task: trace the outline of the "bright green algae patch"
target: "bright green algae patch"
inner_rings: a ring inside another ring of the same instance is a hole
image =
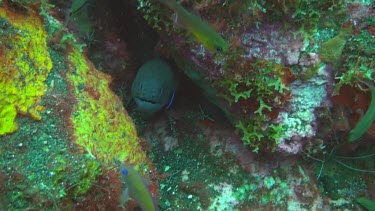
[[[68,57],[70,64],[70,69],[67,77],[70,84],[73,87],[77,102],[74,106],[71,118],[73,125],[75,139],[75,143],[79,145],[83,148],[92,156],[106,163],[111,163],[114,159],[122,162],[126,162],[137,165],[145,161],[146,156],[141,149],[138,142],[137,132],[131,118],[129,117],[120,100],[109,88],[110,77],[107,75],[96,70],[90,62],[75,48],[70,51]]]
[[[67,69],[64,55],[60,52],[55,51],[48,49],[54,66],[46,80],[46,84],[51,84],[47,88],[45,96],[42,97],[40,105],[45,106],[45,112],[41,113],[41,121],[36,121],[30,118],[22,116],[16,119],[17,123],[20,127],[16,132],[0,137],[0,155],[0,165],[2,168],[0,175],[9,178],[19,178],[17,179],[11,179],[0,184],[2,188],[3,193],[0,197],[0,210],[6,205],[9,210],[24,210],[30,207],[37,209],[52,209],[53,206],[57,206],[63,209],[69,209],[64,206],[62,201],[67,202],[77,200],[89,190],[96,181],[98,176],[102,174],[102,166],[99,161],[77,151],[76,147],[69,140],[71,136],[70,132],[61,128],[67,128],[65,120],[65,114],[69,112],[69,103],[70,97],[67,91],[67,86],[66,81],[59,70],[63,70]]]
[[[24,15],[13,13],[8,9],[0,8],[0,27],[2,28],[1,37],[0,58],[1,62],[0,69],[0,135],[11,133],[18,129],[18,125],[15,123],[16,115],[21,114],[29,116],[40,121],[43,107],[39,105],[41,98],[45,93],[46,89],[45,81],[52,67],[52,63],[47,48],[47,35],[42,26],[42,21],[36,14],[32,13],[28,15]]]

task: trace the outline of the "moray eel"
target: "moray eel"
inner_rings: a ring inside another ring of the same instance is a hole
[[[131,92],[132,97],[137,105],[138,109],[148,114],[152,114],[167,106],[168,109],[173,100],[176,89],[178,84],[178,80],[176,75],[168,63],[160,58],[156,58],[147,62],[141,66],[134,80],[132,85]]]

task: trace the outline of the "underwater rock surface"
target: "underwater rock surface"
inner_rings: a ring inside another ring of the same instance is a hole
[[[140,145],[135,126],[120,100],[109,87],[111,77],[97,70],[85,55],[74,35],[69,33],[61,22],[46,12],[48,5],[43,5],[37,10],[25,3],[16,5],[5,0],[0,6],[0,18],[2,25],[1,43],[8,43],[1,46],[1,69],[0,87],[2,93],[0,97],[1,121],[0,148],[1,184],[0,210],[35,209],[73,209],[73,207],[98,207],[92,200],[101,201],[102,206],[108,209],[118,209],[121,184],[118,174],[116,162],[125,162],[134,166],[144,174],[143,169],[152,169],[151,165]],[[107,185],[111,192],[101,189],[100,185]],[[96,198],[95,193],[103,193],[102,197]]]
[[[200,87],[208,99],[223,110],[232,124],[242,135],[243,141],[255,151],[279,151],[286,154],[295,154],[302,153],[303,146],[320,133],[324,124],[318,117],[323,115],[322,108],[330,109],[335,105],[331,98],[337,96],[342,85],[348,85],[369,92],[363,81],[373,81],[374,68],[372,51],[367,48],[355,46],[363,42],[372,42],[374,7],[369,2],[325,1],[302,1],[298,3],[273,1],[269,2],[247,1],[233,2],[223,5],[216,3],[193,4],[206,18],[215,17],[211,23],[230,43],[230,49],[227,53],[211,51],[198,39],[191,41],[188,31],[178,31],[167,27],[170,20],[161,14],[163,10],[152,4],[147,6],[141,2],[140,9],[151,24],[158,24],[161,37],[166,31],[175,42],[162,42],[169,46],[169,56],[175,60],[180,70]],[[356,107],[348,107],[346,111],[358,121],[359,117],[352,112]],[[147,16],[152,11],[158,19],[157,23]],[[218,12],[228,8],[232,13]],[[360,59],[361,64],[354,61],[356,56]],[[310,98],[312,91],[317,96],[322,96]],[[361,102],[365,108],[370,102]],[[352,127],[356,123],[349,117]],[[158,49],[162,52],[168,47]],[[366,15],[358,11],[366,11]],[[347,139],[343,135],[340,139]]]
[[[370,1],[261,1],[257,0],[235,1],[179,1],[180,5],[171,7],[154,0],[114,1],[0,0],[0,58],[2,62],[0,69],[0,210],[141,210],[141,197],[155,198],[150,207],[163,210],[361,210],[364,202],[375,201],[375,166],[374,125],[367,120],[360,122],[371,101],[367,85],[373,85],[375,33],[375,7]],[[163,96],[159,106],[150,108],[155,115],[144,119],[132,97],[132,83],[146,77],[158,82],[144,82],[146,96]],[[207,32],[200,27],[189,26],[177,25],[171,17],[185,9],[201,27],[210,25],[210,30],[226,44],[223,50],[210,48]],[[138,80],[137,71],[154,58],[166,58],[168,65],[159,60],[156,64],[166,70],[173,69],[179,77],[180,88],[175,91],[174,74],[147,67],[147,75]],[[349,143],[348,135],[358,122],[371,128],[358,140]],[[159,109],[170,102],[172,90],[175,98],[169,109]],[[127,178],[124,169],[131,170],[131,177]],[[166,88],[163,81],[174,86]]]

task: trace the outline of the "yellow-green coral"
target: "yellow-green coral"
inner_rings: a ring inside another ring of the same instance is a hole
[[[47,36],[43,28],[41,19],[35,14],[26,14],[28,15],[17,14],[6,8],[0,8],[0,20],[2,27],[2,32],[0,38],[1,47],[0,48],[1,55],[0,76],[0,88],[1,92],[0,97],[0,135],[2,135],[16,131],[18,127],[15,122],[17,113],[27,115],[37,120],[41,119],[40,113],[44,108],[38,105],[46,90],[46,85],[44,82],[48,75],[52,67],[52,63],[47,50],[47,46],[46,42]]]
[[[138,164],[144,162],[146,157],[140,148],[135,127],[130,117],[129,117],[120,100],[109,88],[109,84],[110,80],[109,76],[96,70],[76,48],[70,51],[68,57],[70,64],[70,69],[67,77],[74,89],[77,101],[74,106],[71,118],[73,125],[75,138],[75,142],[87,150],[87,152],[102,161],[109,163],[114,159],[131,163]]]
[[[0,109],[0,118],[1,116],[0,125],[0,134],[4,134],[7,133],[12,132],[18,129],[18,127],[16,123],[15,124],[15,120],[17,113],[17,112],[16,108],[12,105],[3,101],[1,101]]]

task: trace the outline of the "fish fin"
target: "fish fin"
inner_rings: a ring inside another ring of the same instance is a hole
[[[171,18],[173,23],[173,27],[178,30],[181,29],[188,30],[188,28],[181,19],[180,17],[179,19],[179,16],[177,12],[174,12]]]
[[[120,201],[119,206],[121,208],[125,208],[125,206],[130,199],[129,192],[128,188],[125,188],[122,193],[120,197]]]
[[[175,11],[172,16],[172,20],[174,28],[182,27],[185,28],[183,24],[178,17],[178,15]]]
[[[172,19],[173,25],[175,28],[179,28],[178,27],[186,29],[186,27],[183,23],[178,16],[178,13],[176,11],[176,7],[181,6],[174,0],[157,0],[161,3],[164,4],[174,11],[173,16],[172,14]]]

